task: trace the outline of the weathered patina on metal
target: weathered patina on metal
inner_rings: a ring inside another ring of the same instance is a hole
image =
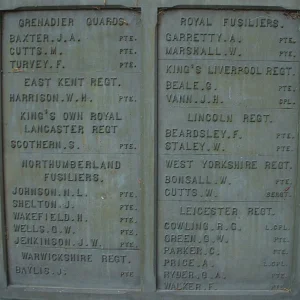
[[[63,0],[2,0],[0,4],[1,30],[1,131],[1,179],[0,299],[12,299],[197,300],[258,300],[299,299],[300,270],[299,255],[299,199],[298,169],[300,0],[281,1],[201,0],[109,0],[103,1]]]

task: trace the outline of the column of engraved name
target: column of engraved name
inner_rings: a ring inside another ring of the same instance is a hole
[[[299,94],[297,87],[299,55],[297,33],[298,21],[283,13],[246,12],[193,10],[178,10],[162,14],[160,21],[158,66],[159,70],[158,125],[159,129],[158,230],[158,288],[168,290],[266,289],[283,289],[289,281],[291,274],[294,196],[296,181],[296,167],[298,108],[297,98]]]
[[[37,280],[42,286],[70,286],[77,287],[84,282],[84,287],[99,288],[137,288],[139,284],[139,234],[140,192],[139,181],[139,92],[140,65],[138,13],[123,10],[97,11],[24,12],[5,15],[3,63],[4,99],[4,141],[6,208],[8,233],[9,267],[11,284],[36,284]]]

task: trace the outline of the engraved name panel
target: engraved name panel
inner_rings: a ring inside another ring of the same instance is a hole
[[[10,284],[27,285],[116,289],[138,289],[140,284],[140,187],[139,183],[140,171],[140,31],[139,12],[124,10],[95,10],[78,11],[49,11],[6,13],[4,17],[3,52],[3,83],[5,87],[3,96],[5,183],[5,191],[8,249],[8,267]]]
[[[158,223],[158,288],[164,290],[273,290],[288,289],[292,273],[293,232],[295,200],[299,94],[299,21],[288,13],[255,11],[174,10],[160,13],[158,37]]]

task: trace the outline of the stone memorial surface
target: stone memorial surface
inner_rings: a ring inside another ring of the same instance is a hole
[[[102,10],[84,10],[35,11],[5,13],[3,23],[3,95],[4,169],[9,283],[13,285],[46,286],[107,289],[138,289],[140,284],[140,144],[140,16],[138,12],[124,9]]]
[[[288,13],[275,11],[203,10],[180,9],[160,13],[159,17],[158,44],[158,248],[157,266],[158,289],[183,291],[224,290],[289,290],[293,269],[293,244],[296,205],[295,201],[297,162],[299,92],[299,19]]]

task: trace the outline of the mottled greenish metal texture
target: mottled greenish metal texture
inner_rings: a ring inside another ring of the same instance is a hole
[[[1,174],[0,299],[197,300],[257,300],[300,299],[298,146],[299,142],[299,84],[300,0],[284,1],[108,0],[99,1],[39,0],[17,1],[0,0],[1,34]]]

